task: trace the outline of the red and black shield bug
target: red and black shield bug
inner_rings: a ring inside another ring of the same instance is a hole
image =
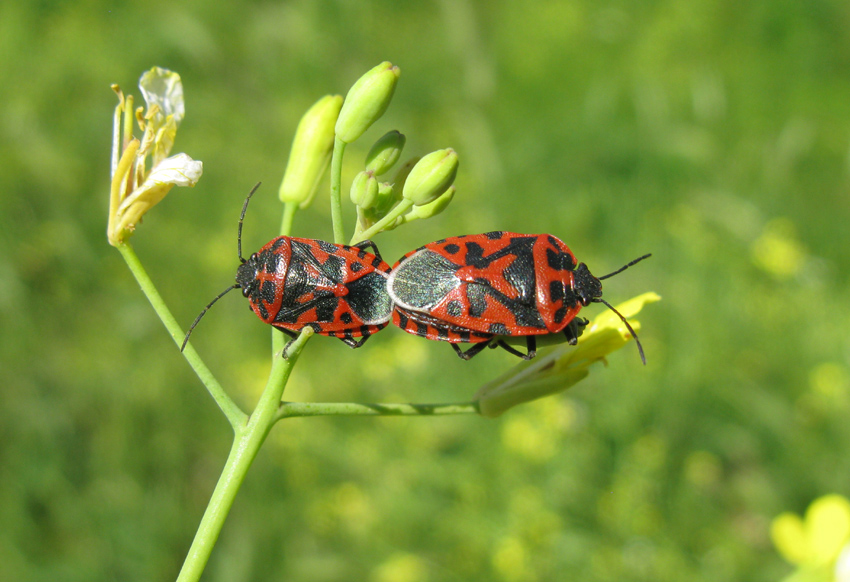
[[[532,235],[497,231],[488,233],[453,237],[427,244],[407,254],[394,265],[388,280],[388,292],[394,304],[393,323],[408,332],[429,339],[449,342],[462,359],[468,360],[487,347],[499,346],[525,360],[536,356],[537,336],[562,333],[571,345],[576,343],[588,321],[577,316],[580,310],[591,303],[602,303],[617,314],[636,340],[641,358],[645,364],[643,349],[636,334],[626,319],[602,298],[602,281],[652,255],[644,255],[612,273],[598,278],[593,276],[584,263],[578,263],[569,248],[558,238],[548,234]],[[525,336],[527,351],[524,355],[504,341],[511,336]],[[463,352],[456,343],[476,344]]]
[[[196,325],[214,303],[232,289],[240,288],[254,312],[260,319],[294,338],[303,327],[311,326],[317,334],[339,338],[353,349],[359,347],[373,334],[387,325],[391,316],[392,304],[386,289],[386,282],[391,269],[381,258],[377,248],[370,240],[352,246],[335,244],[319,240],[280,236],[272,240],[247,259],[242,258],[241,245],[242,225],[249,201],[259,184],[249,194],[243,206],[238,227],[237,249],[241,264],[237,269],[236,282],[213,299],[192,323],[181,347],[182,351]],[[365,252],[370,246],[374,253]]]

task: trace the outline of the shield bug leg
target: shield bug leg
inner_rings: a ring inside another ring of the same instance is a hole
[[[590,323],[586,318],[575,317],[565,329],[563,333],[566,338],[569,345],[576,345],[586,326]]]
[[[372,248],[372,253],[379,259],[383,260],[379,251],[375,243],[371,240],[365,240],[351,246],[364,251],[368,248]]]
[[[462,350],[457,344],[453,343],[450,344],[460,358],[467,361],[482,351],[488,346],[490,345],[490,342],[482,342],[474,345],[470,348],[465,351]]]
[[[499,346],[510,353],[525,360],[530,360],[536,357],[536,336],[526,336],[527,353],[524,354],[502,340],[494,343],[491,347]]]
[[[354,349],[361,347],[365,343],[368,338],[369,340],[370,335],[364,335],[360,340],[356,340],[351,337],[344,337],[338,338],[351,348]]]
[[[279,352],[281,357],[285,360],[289,360],[289,351],[296,338],[298,337],[297,334],[289,330],[274,326],[273,326],[289,338],[289,341],[285,345],[283,349]]]

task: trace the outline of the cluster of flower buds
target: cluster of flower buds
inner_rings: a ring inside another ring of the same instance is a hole
[[[405,136],[394,130],[381,137],[370,150],[366,158],[366,168],[356,176],[351,186],[350,199],[358,208],[357,233],[372,229],[370,236],[381,230],[390,230],[403,223],[418,219],[429,218],[442,212],[452,199],[455,191],[453,183],[458,167],[458,155],[450,148],[433,152],[423,157],[410,159],[397,171],[392,181],[379,181],[378,177],[387,173],[398,160],[405,143]],[[383,221],[380,229],[371,228]]]
[[[365,168],[354,178],[350,190],[350,199],[357,208],[358,220],[355,229],[355,239],[360,239],[361,235],[372,236],[383,230],[389,230],[407,221],[435,216],[446,207],[454,195],[453,182],[457,172],[458,156],[452,149],[439,150],[420,158],[415,158],[402,165],[391,181],[381,179],[399,162],[407,138],[398,131],[394,130],[385,134],[375,142],[366,157]],[[388,62],[383,62],[366,73],[356,81],[347,94],[335,119],[334,135],[338,150],[361,137],[386,111],[394,93],[401,69]],[[332,140],[324,133],[326,144]]]
[[[356,175],[350,187],[350,199],[357,209],[358,220],[355,229],[355,239],[362,240],[361,235],[371,236],[412,220],[432,217],[442,212],[454,196],[455,189],[453,185],[458,166],[458,155],[451,149],[438,150],[423,157],[410,159],[398,169],[391,180],[384,179],[400,159],[406,140],[401,132],[394,130],[386,133],[374,144],[367,155],[364,170]],[[346,145],[360,138],[386,111],[394,93],[401,69],[388,62],[383,62],[366,73],[355,82],[344,99],[338,95],[322,97],[303,117],[296,132],[280,191],[280,199],[304,209],[310,204],[320,181],[333,156],[341,156]]]
[[[182,153],[169,157],[176,135],[177,129],[185,114],[182,83],[177,73],[155,66],[141,76],[139,87],[147,105],[146,111],[141,107],[134,111],[132,95],[125,96],[117,86],[112,86],[119,98],[114,118],[111,192],[107,234],[110,244],[116,246],[125,242],[133,233],[137,225],[149,210],[163,199],[173,186],[195,186],[203,171],[203,164]],[[134,120],[143,133],[141,139],[132,136]],[[151,167],[147,168],[147,156],[151,156]]]

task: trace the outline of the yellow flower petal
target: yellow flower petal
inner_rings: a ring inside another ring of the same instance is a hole
[[[805,520],[805,527],[808,544],[808,552],[811,560],[816,564],[823,564],[835,561],[842,549],[850,539],[850,502],[845,498],[839,495],[827,495],[814,501],[807,510]]]
[[[770,536],[779,553],[790,563],[800,565],[808,561],[808,543],[802,519],[793,513],[785,512],[773,519],[770,530]]]

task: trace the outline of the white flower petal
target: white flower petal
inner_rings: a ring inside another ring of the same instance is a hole
[[[178,126],[185,114],[183,88],[179,74],[164,68],[154,67],[149,71],[145,72],[140,78],[139,87],[147,104],[149,110],[154,103],[160,108],[163,118],[172,115]]]
[[[173,184],[179,186],[194,186],[200,178],[203,172],[203,162],[194,160],[185,153],[182,153],[165,159],[155,167],[151,171],[145,182]]]

